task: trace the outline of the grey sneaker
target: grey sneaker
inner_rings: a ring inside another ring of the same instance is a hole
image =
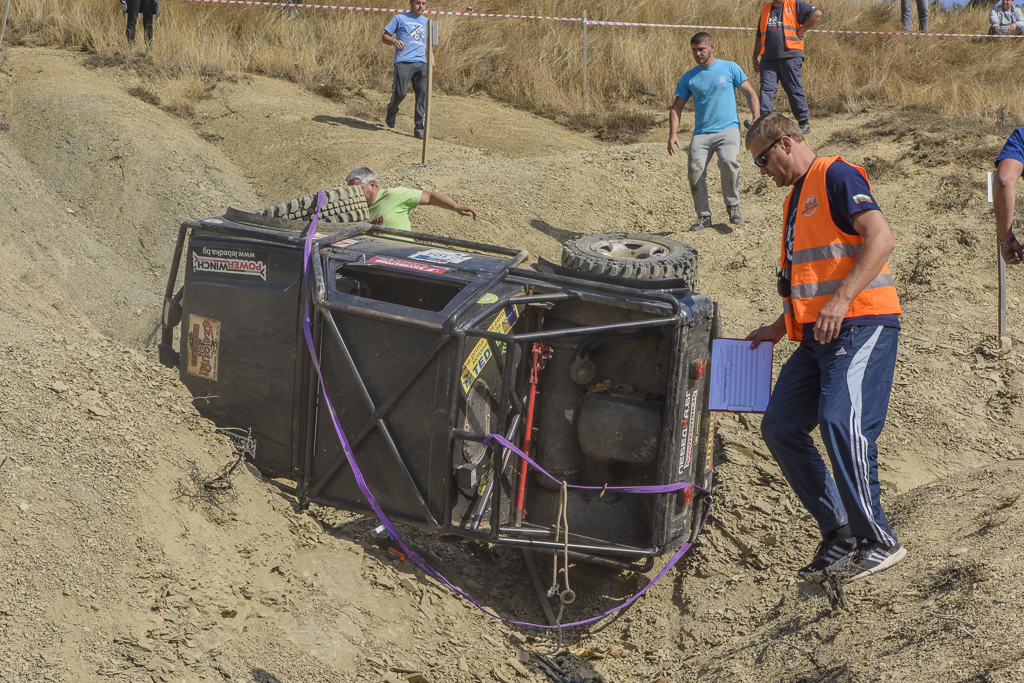
[[[886,546],[877,541],[861,540],[859,545],[852,559],[844,568],[841,579],[845,583],[856,581],[886,569],[901,561],[908,553],[899,543],[892,547]]]
[[[421,128],[416,128],[418,129],[414,129],[414,137],[418,139],[424,139],[425,135],[425,130]]]
[[[743,224],[743,218],[740,213],[739,206],[737,205],[735,206],[727,206],[728,216],[729,214],[729,219],[732,224]]]
[[[810,121],[799,122],[799,127],[802,134],[805,135],[809,134],[811,132],[811,128],[809,122]]]
[[[698,231],[711,226],[711,215],[707,216],[699,216],[696,222],[691,225],[690,228],[691,231]]]

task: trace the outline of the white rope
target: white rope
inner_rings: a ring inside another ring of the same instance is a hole
[[[568,491],[566,481],[561,481],[559,512],[556,519],[555,538],[556,544],[564,527],[563,554],[563,570],[565,578],[565,590],[560,592],[558,581],[558,552],[553,555],[553,565],[552,584],[547,593],[548,598],[558,595],[559,599],[559,610],[555,624],[558,628],[558,634],[559,648],[562,644],[561,637],[561,620],[565,606],[573,603],[576,597],[575,592],[571,590],[569,583],[569,559],[568,554],[569,534],[567,514]]]

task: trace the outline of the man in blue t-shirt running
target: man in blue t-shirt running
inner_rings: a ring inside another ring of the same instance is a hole
[[[711,217],[706,180],[707,165],[711,155],[717,151],[722,190],[730,221],[735,224],[742,223],[739,207],[737,156],[741,145],[738,114],[734,90],[741,89],[756,120],[759,116],[759,107],[755,92],[738,64],[715,58],[713,41],[708,33],[700,32],[691,37],[690,47],[697,65],[681,77],[676,88],[674,101],[669,113],[670,133],[667,150],[671,156],[679,145],[677,134],[682,110],[688,99],[693,98],[695,117],[694,131],[688,150],[688,179],[698,219],[689,229],[700,230],[711,225]]]
[[[414,89],[415,101],[414,136],[421,139],[424,137],[424,124],[426,113],[427,79],[426,47],[428,20],[423,14],[426,6],[426,0],[410,0],[410,12],[395,16],[387,25],[382,36],[382,43],[395,48],[395,58],[393,82],[393,93],[387,108],[385,122],[389,128],[394,128],[399,107],[406,95],[410,81]]]
[[[1012,229],[1015,207],[1015,195],[1017,182],[1024,171],[1024,127],[1015,130],[1009,137],[996,160],[997,171],[993,179],[993,205],[996,219],[997,235],[1001,256],[1007,264],[1020,264],[1024,258],[1024,252]]]

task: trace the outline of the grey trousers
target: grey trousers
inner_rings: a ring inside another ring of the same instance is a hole
[[[928,28],[928,0],[901,0],[902,20],[902,26],[904,31],[911,31],[912,3],[916,2],[920,32],[927,32]]]
[[[412,83],[415,99],[414,129],[423,129],[426,113],[427,75],[427,64],[423,62],[402,62],[394,64],[393,93],[387,108],[388,115],[393,116],[397,114],[399,106],[405,97],[410,83]]]
[[[802,83],[801,74],[803,57],[793,57],[781,59],[765,60],[760,62],[760,110],[761,116],[772,113],[777,89],[780,82],[787,95],[791,111],[794,117],[800,123],[808,122],[810,116]]]
[[[740,130],[736,127],[731,126],[716,133],[700,134],[693,135],[688,150],[688,178],[697,216],[711,216],[706,179],[707,166],[711,155],[718,152],[718,166],[720,171],[722,192],[726,206],[739,206],[738,173],[739,165],[737,159],[741,144]]]

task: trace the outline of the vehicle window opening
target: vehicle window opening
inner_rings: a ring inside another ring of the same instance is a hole
[[[433,312],[440,312],[461,292],[465,285],[461,283],[453,283],[434,278],[411,275],[391,269],[370,269],[365,267],[347,268],[343,266],[336,271],[335,289],[340,293]]]

